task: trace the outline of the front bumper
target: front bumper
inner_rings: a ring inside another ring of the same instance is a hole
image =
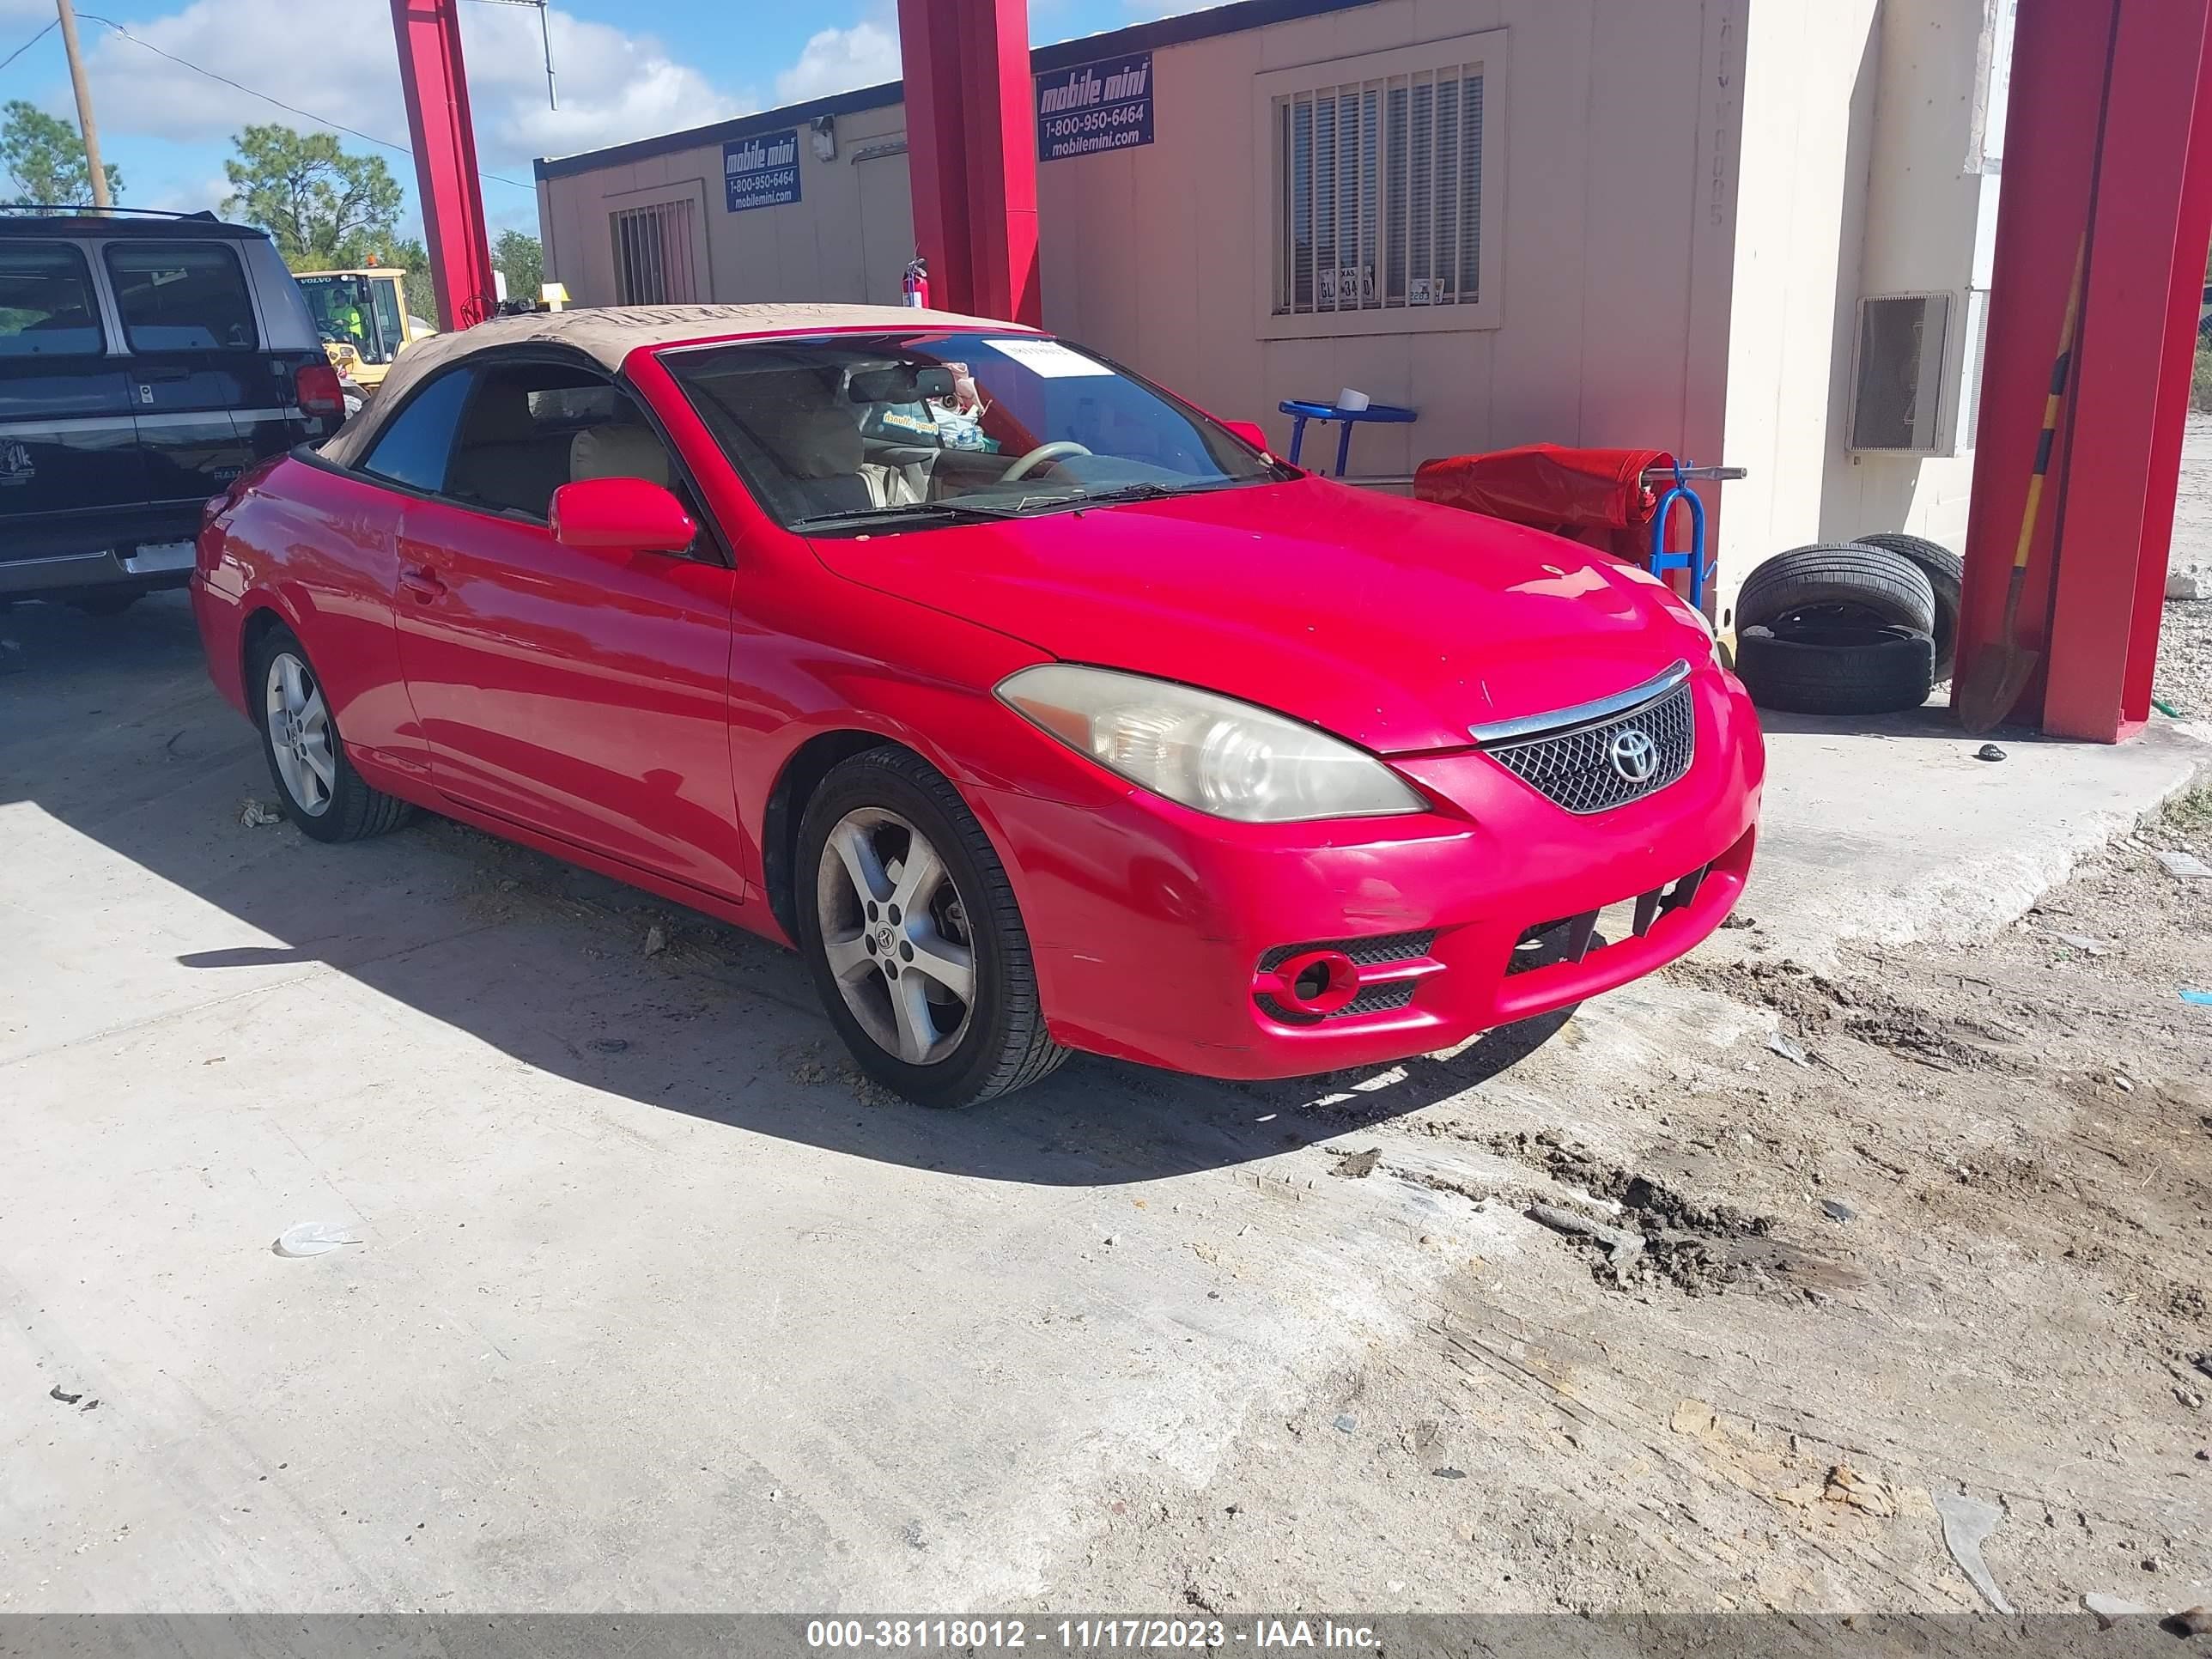
[[[1717,927],[1739,897],[1751,863],[1764,759],[1755,717],[1740,686],[1717,669],[1695,675],[1696,757],[1680,780],[1638,801],[1589,817],[1566,812],[1483,753],[1471,750],[1393,763],[1438,804],[1435,812],[1407,818],[1284,826],[1227,824],[1129,789],[1086,801],[988,790],[985,807],[1012,856],[1049,1024],[1056,1038],[1077,1048],[1208,1076],[1263,1079],[1388,1062],[1449,1048],[1485,1030],[1569,1006],[1648,973],[1687,951]],[[1322,1018],[1294,1013],[1267,993],[1273,963],[1316,945],[1345,949],[1358,964],[1362,995]],[[1631,930],[1568,961],[1533,957],[1523,943],[1558,944],[1587,913],[1665,890]],[[1701,872],[1692,892],[1674,884]]]

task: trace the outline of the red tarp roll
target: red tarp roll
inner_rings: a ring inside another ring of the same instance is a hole
[[[1666,452],[1647,449],[1584,449],[1537,443],[1492,453],[1439,459],[1422,464],[1415,476],[1414,495],[1420,500],[1480,513],[1559,534],[1641,563],[1648,561],[1656,494],[1644,486],[1642,475],[1650,467],[1672,468],[1674,458]]]

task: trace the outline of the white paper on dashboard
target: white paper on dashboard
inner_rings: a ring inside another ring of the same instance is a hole
[[[1111,375],[1114,371],[1054,340],[1019,338],[990,340],[986,343],[991,349],[1029,368],[1038,375],[1048,378]]]

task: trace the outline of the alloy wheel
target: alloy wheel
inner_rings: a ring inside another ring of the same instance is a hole
[[[289,651],[280,651],[270,658],[266,672],[265,706],[268,738],[277,773],[294,805],[306,816],[319,817],[330,809],[337,781],[337,756],[328,714],[319,686],[304,661]]]
[[[973,1016],[976,985],[974,953],[966,908],[944,860],[927,837],[907,819],[883,807],[862,807],[848,813],[833,827],[823,845],[817,881],[817,913],[824,954],[845,1005],[877,1046],[909,1065],[928,1065],[951,1055],[968,1030]]]

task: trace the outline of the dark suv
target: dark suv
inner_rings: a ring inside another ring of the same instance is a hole
[[[27,598],[67,599],[94,611],[119,611],[145,591],[186,583],[203,504],[259,459],[332,433],[344,416],[340,384],[322,349],[302,295],[265,232],[197,215],[59,210],[0,210],[0,605]]]

